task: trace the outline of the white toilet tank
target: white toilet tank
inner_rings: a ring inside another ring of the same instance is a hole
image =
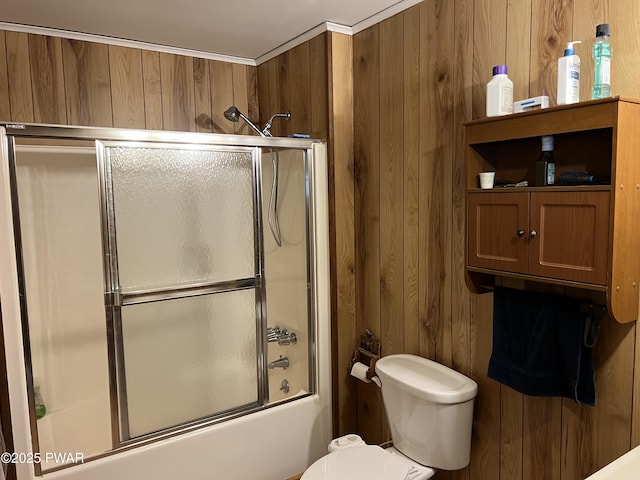
[[[457,470],[466,467],[469,463],[474,398],[477,394],[477,385],[475,381],[439,363],[415,355],[399,354],[384,357],[377,361],[374,368],[382,383],[382,395],[389,422],[394,446],[406,456],[423,465],[446,470]]]

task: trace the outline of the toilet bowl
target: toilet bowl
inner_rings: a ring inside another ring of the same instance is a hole
[[[400,354],[383,357],[376,364],[376,372],[381,382],[383,401],[389,422],[394,448],[383,449],[378,446],[363,444],[357,435],[348,435],[332,441],[329,450],[335,450],[311,464],[300,480],[425,480],[435,475],[435,469],[454,470],[462,469],[469,463],[472,419],[474,398],[477,394],[477,385],[475,381],[441,364],[415,355]]]
[[[319,459],[308,468],[302,476],[300,480],[427,480],[435,474],[435,470],[418,464],[403,455],[392,447],[387,449],[372,445],[361,444],[343,449],[337,450]]]

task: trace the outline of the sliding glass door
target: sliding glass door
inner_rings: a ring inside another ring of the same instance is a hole
[[[157,144],[99,143],[98,152],[102,173],[105,208],[105,267],[109,316],[112,320],[115,342],[118,410],[120,418],[120,439],[124,442],[140,436],[245,407],[261,405],[265,395],[264,380],[261,374],[263,285],[259,203],[259,150],[254,148],[190,147]]]

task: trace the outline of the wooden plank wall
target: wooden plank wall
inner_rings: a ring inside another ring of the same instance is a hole
[[[464,236],[463,121],[485,117],[485,87],[494,64],[507,63],[517,99],[546,94],[555,105],[557,61],[567,40],[583,40],[577,51],[582,59],[581,99],[589,99],[594,67],[591,54],[596,24],[608,21],[612,29],[614,94],[640,98],[640,6],[633,0],[606,1],[504,0],[427,0],[354,36],[354,128],[355,156],[356,334],[368,328],[381,339],[383,355],[409,351],[445,363],[473,377],[479,384],[474,423],[472,458],[469,468],[456,473],[438,472],[437,478],[580,480],[640,443],[640,352],[636,354],[640,339],[635,324],[622,326],[605,317],[595,352],[597,407],[580,406],[568,399],[526,397],[485,377],[492,341],[492,295],[470,295],[464,280]],[[355,409],[356,431],[372,443],[387,439],[388,433],[377,388],[359,382]],[[340,434],[352,427],[343,421]]]
[[[258,77],[261,124],[265,122],[275,113],[291,113],[291,120],[275,119],[272,130],[273,136],[286,136],[295,133],[309,134],[312,138],[327,139],[329,131],[328,116],[328,67],[327,48],[328,34],[325,33],[299,45],[288,51],[258,66]]]
[[[47,36],[0,30],[0,121],[23,122],[72,125],[221,133],[249,133],[246,125],[225,120],[223,112],[234,103],[247,117],[258,121],[259,113],[256,67],[96,43]]]

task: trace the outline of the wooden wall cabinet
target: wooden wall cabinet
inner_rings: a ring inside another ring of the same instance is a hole
[[[470,193],[468,197],[469,213],[468,267],[485,268],[561,280],[581,282],[602,286],[606,286],[609,216],[609,192],[596,190],[539,192],[512,191],[488,194]]]
[[[467,196],[467,243],[466,260],[468,286],[475,292],[487,291],[487,281],[499,276],[567,286],[603,292],[611,315],[622,324],[638,319],[640,279],[640,101],[616,97],[506,116],[476,120],[465,124],[465,141]],[[535,186],[535,164],[540,154],[542,135],[554,135],[556,176],[565,171],[587,171],[592,174],[612,178],[609,185]],[[480,171],[496,171],[496,186],[492,189],[479,189],[477,177]],[[513,183],[528,181],[528,187],[501,187],[502,183]]]

